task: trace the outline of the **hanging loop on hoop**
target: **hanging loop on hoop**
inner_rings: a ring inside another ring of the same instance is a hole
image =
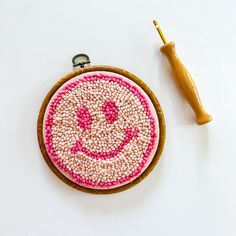
[[[75,55],[72,59],[72,61],[74,69],[78,67],[83,68],[89,66],[90,62],[89,56],[86,54],[79,54]]]

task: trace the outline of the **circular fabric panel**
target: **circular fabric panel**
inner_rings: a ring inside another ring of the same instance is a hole
[[[83,187],[102,190],[115,188],[126,184],[132,181],[141,175],[149,165],[153,158],[157,149],[159,140],[159,123],[155,108],[150,99],[141,87],[129,79],[122,75],[116,73],[103,71],[93,71],[78,75],[65,83],[54,93],[47,106],[44,117],[43,124],[43,138],[48,156],[60,172],[75,183]]]

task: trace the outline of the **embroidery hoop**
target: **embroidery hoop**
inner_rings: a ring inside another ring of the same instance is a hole
[[[89,193],[98,194],[110,194],[120,192],[130,188],[142,181],[146,176],[148,176],[158,162],[160,158],[165,142],[166,130],[164,116],[162,109],[157,99],[154,94],[148,86],[140,79],[136,76],[125,70],[116,67],[101,65],[96,66],[91,66],[79,69],[72,72],[61,78],[51,89],[46,96],[41,106],[38,117],[37,128],[37,135],[40,148],[44,159],[51,170],[55,175],[65,183],[70,186],[78,190]],[[75,183],[64,175],[54,164],[50,158],[47,152],[43,137],[43,122],[46,109],[52,97],[59,88],[65,83],[71,79],[79,75],[89,72],[94,72],[96,71],[101,71],[112,72],[126,77],[140,86],[149,97],[155,109],[159,122],[159,141],[157,149],[151,162],[142,174],[136,178],[132,181],[124,185],[115,188],[109,189],[94,189],[85,187]]]

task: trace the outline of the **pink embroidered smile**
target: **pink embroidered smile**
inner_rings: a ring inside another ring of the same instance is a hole
[[[106,159],[111,158],[116,156],[123,151],[124,147],[134,138],[138,137],[138,131],[134,129],[128,128],[126,128],[124,132],[124,137],[120,144],[114,149],[110,151],[104,152],[92,151],[85,147],[83,144],[82,140],[79,139],[71,149],[72,154],[78,154],[76,153],[81,152],[92,158],[99,159]],[[118,114],[119,110],[115,102],[111,100],[106,100],[103,104],[101,109],[106,120],[107,124],[112,125],[118,118]],[[92,122],[92,117],[89,111],[89,109],[85,106],[83,106],[78,108],[77,113],[77,123],[78,125],[83,131],[92,129],[91,128]],[[96,147],[96,142],[95,145]]]
[[[101,152],[91,151],[85,147],[83,146],[83,142],[80,140],[78,140],[72,148],[71,151],[74,154],[78,154],[76,153],[81,152],[85,154],[90,157],[97,159],[106,159],[111,158],[116,156],[123,151],[124,148],[132,139],[137,137],[139,132],[133,129],[127,128],[125,131],[125,136],[123,140],[118,147],[117,147],[113,150],[106,152]]]

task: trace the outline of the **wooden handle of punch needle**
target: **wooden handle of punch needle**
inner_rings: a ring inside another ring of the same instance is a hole
[[[166,55],[172,69],[176,82],[183,94],[186,99],[192,108],[195,114],[197,124],[202,125],[207,123],[211,121],[212,117],[206,112],[201,102],[199,94],[196,86],[190,74],[179,58],[176,52],[175,47],[175,43],[173,42],[167,42],[166,38],[164,36],[162,31],[157,22],[157,21],[154,20],[153,22],[164,44],[160,49],[163,54]]]

